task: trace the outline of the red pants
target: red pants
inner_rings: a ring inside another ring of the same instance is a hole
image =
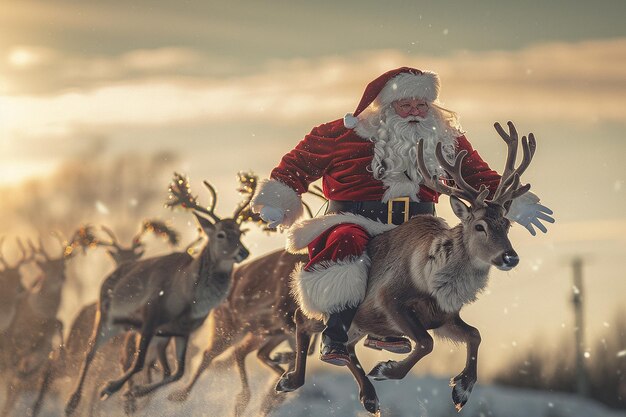
[[[355,224],[348,223],[344,223],[331,227],[311,242],[308,246],[310,262],[304,268],[305,271],[309,271],[321,262],[330,263],[346,259],[359,257],[363,254],[371,237],[364,228]]]

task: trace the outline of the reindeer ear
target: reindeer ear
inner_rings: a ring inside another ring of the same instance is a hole
[[[450,199],[451,206],[456,216],[463,221],[467,219],[470,213],[470,209],[462,200],[455,196],[451,194]]]
[[[193,213],[200,226],[203,230],[212,230],[214,229],[214,225],[207,219],[199,215],[195,212]]]

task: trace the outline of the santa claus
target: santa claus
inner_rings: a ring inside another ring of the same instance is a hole
[[[390,229],[418,214],[434,214],[438,193],[424,186],[416,162],[416,142],[424,138],[425,158],[430,172],[445,175],[435,157],[435,145],[441,141],[445,158],[452,162],[459,151],[467,150],[461,172],[467,183],[478,189],[483,183],[494,193],[501,177],[485,163],[464,136],[454,113],[437,105],[440,82],[436,73],[403,67],[386,72],[368,85],[355,112],[340,119],[316,127],[291,151],[283,157],[280,163],[259,186],[251,207],[274,228],[279,225],[289,227],[288,248],[293,251],[308,249],[310,262],[293,275],[293,290],[302,311],[310,317],[323,319],[326,327],[322,334],[321,360],[338,365],[344,365],[350,362],[346,348],[347,332],[357,307],[365,295],[370,261],[366,251],[367,244],[371,237]],[[539,198],[528,192],[523,197],[515,199],[506,217],[523,225],[534,235],[534,227],[547,232],[541,221],[553,222],[552,211],[538,203]],[[298,222],[303,212],[301,197],[311,183],[320,178],[329,205],[325,216]],[[369,335],[364,346],[400,353],[411,351],[410,342],[404,338],[377,339]]]

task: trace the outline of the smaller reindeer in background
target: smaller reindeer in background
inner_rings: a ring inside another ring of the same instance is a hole
[[[95,235],[95,229],[90,226],[81,228],[74,234],[73,241],[83,248],[103,247],[107,248],[107,254],[113,261],[116,267],[124,263],[137,261],[145,254],[145,245],[143,238],[149,233],[165,238],[171,246],[176,246],[179,242],[179,235],[177,231],[169,227],[165,222],[154,219],[147,219],[141,222],[140,230],[131,240],[130,246],[123,245],[112,230],[105,226],[100,226],[109,239],[101,239]],[[76,361],[82,361],[82,357],[88,348],[89,337],[93,332],[94,321],[97,311],[97,301],[83,307],[72,322],[69,333],[65,341],[63,351],[55,355],[56,360],[48,378],[44,379],[39,391],[38,398],[43,399],[55,379],[76,374]],[[120,361],[125,370],[130,366],[134,352],[135,338],[133,334],[129,333],[123,348]],[[153,349],[154,353],[149,356],[149,372],[156,361],[155,356],[159,361],[164,372],[169,373],[169,369],[163,359],[168,340],[166,339],[161,347],[160,344]],[[111,349],[106,351],[105,356],[112,359],[118,357],[121,340]],[[135,406],[130,398],[125,406],[132,410]],[[35,408],[33,416],[37,415],[39,408]],[[149,375],[147,380],[152,380]]]
[[[56,318],[61,302],[61,294],[66,278],[66,262],[77,253],[76,249],[82,246],[84,250],[95,243],[93,230],[88,226],[77,231],[69,243],[65,242],[57,232],[53,234],[61,242],[61,252],[59,256],[49,255],[44,248],[41,237],[38,248],[29,240],[36,264],[42,272],[36,283],[19,298],[14,318],[3,335],[3,353],[7,370],[7,396],[2,414],[7,415],[21,393],[30,390],[49,378],[52,365],[49,355],[56,350],[60,355],[63,336],[63,324]],[[38,397],[33,408],[35,414],[41,404]],[[43,258],[38,260],[36,256]]]
[[[147,350],[153,337],[174,338],[178,365],[175,373],[158,382],[142,386],[135,386],[129,394],[137,396],[145,395],[162,386],[181,378],[184,373],[186,351],[190,334],[204,322],[210,311],[226,297],[231,285],[231,275],[234,264],[243,260],[250,254],[240,241],[242,233],[239,219],[241,208],[237,209],[232,219],[220,219],[214,212],[217,200],[217,192],[207,181],[203,182],[213,197],[210,208],[201,207],[190,193],[188,182],[183,176],[176,174],[170,188],[170,199],[166,205],[170,207],[182,206],[193,210],[193,214],[208,237],[208,241],[197,258],[181,252],[120,265],[103,283],[101,290],[91,347],[87,353],[77,387],[66,407],[66,415],[71,416],[79,403],[86,374],[97,350],[109,339],[128,330],[137,330],[140,334],[135,361],[128,371],[118,379],[108,383],[101,393],[101,397],[105,398],[116,392],[135,374],[143,368]]]
[[[14,265],[10,265],[5,259],[2,253],[2,246],[4,242],[4,236],[0,240],[0,264],[3,268],[0,272],[0,305],[0,334],[2,334],[10,325],[15,315],[18,297],[24,294],[25,288],[21,280],[21,276],[19,270],[21,266],[33,260],[34,256],[34,251],[28,255],[20,239],[16,239],[21,251],[21,257]]]

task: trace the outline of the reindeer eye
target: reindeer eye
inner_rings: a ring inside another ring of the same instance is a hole
[[[475,225],[475,230],[480,232],[484,232],[485,230],[484,226],[480,224],[476,224],[478,225]]]
[[[226,233],[222,231],[221,231],[216,234],[216,236],[217,238],[222,239],[226,238]]]

